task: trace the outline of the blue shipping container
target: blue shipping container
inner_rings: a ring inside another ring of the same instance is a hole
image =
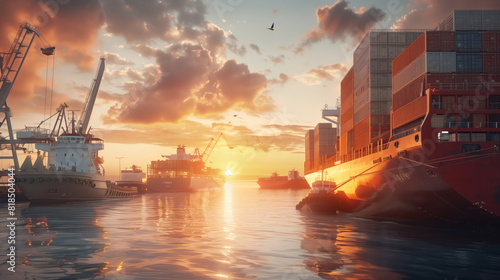
[[[457,53],[456,56],[456,65],[457,73],[481,73],[483,69],[483,66],[482,53]]]

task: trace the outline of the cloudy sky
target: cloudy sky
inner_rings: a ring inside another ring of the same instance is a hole
[[[37,125],[64,101],[69,105],[69,110],[81,110],[100,57],[106,57],[106,69],[91,120],[92,133],[105,140],[104,165],[111,179],[118,174],[118,157],[122,157],[122,167],[136,164],[145,168],[150,161],[160,159],[162,154],[172,154],[178,144],[185,144],[189,153],[196,147],[202,147],[220,131],[226,136],[220,141],[209,160],[211,165],[245,175],[267,175],[276,170],[281,173],[293,168],[303,171],[305,132],[321,121],[321,110],[327,104],[333,108],[339,97],[339,82],[352,64],[352,51],[369,28],[391,29],[432,28],[454,9],[500,9],[500,1],[440,0],[339,1],[257,0],[26,0],[21,1],[3,1],[0,13],[0,50],[7,51],[20,24],[27,21],[37,26],[42,38],[35,41],[8,100],[13,113],[13,124],[16,129]],[[49,44],[56,46],[56,57],[45,57],[38,49]],[[274,21],[275,31],[267,30]],[[2,161],[2,168],[10,164]]]

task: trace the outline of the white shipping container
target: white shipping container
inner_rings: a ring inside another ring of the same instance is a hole
[[[369,48],[369,44],[370,34],[366,35],[355,50],[353,56],[353,62],[356,63],[361,57]]]
[[[426,52],[427,60],[427,72],[432,73],[456,73],[456,52]]]
[[[391,74],[371,74],[370,77],[371,86],[374,87],[390,87],[391,85]]]
[[[368,76],[369,72],[369,66],[370,65],[366,64],[365,65],[358,73],[354,75],[354,85],[353,83],[354,88],[358,87],[361,82],[362,81]]]
[[[401,32],[397,32],[396,34],[397,42],[398,44],[402,45],[406,45],[406,33]]]
[[[397,32],[388,32],[388,44],[393,44],[393,45],[397,44]]]
[[[421,75],[426,72],[426,57],[425,53],[424,53],[395,76],[393,77],[392,84],[392,89],[394,93],[410,82],[417,78]]]
[[[392,101],[392,91],[391,87],[373,87],[371,88],[370,89],[370,100],[373,101]]]
[[[367,77],[361,82],[359,86],[355,88],[353,93],[354,95],[354,99],[358,98],[364,91],[368,90],[369,86],[369,78]]]
[[[355,76],[367,63],[368,62],[370,53],[368,51],[364,53],[356,63],[354,63],[353,68],[353,72]]]
[[[370,62],[370,74],[377,73],[391,73],[391,69],[389,67],[392,63],[390,60],[386,59],[371,59]]]

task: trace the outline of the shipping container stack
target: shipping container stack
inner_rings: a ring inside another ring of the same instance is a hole
[[[327,159],[335,155],[335,147],[337,136],[337,129],[332,127],[332,123],[318,123],[314,130],[314,167],[315,169],[326,162]]]
[[[315,130],[311,129],[306,132],[305,137],[305,159],[304,172],[307,173],[312,170],[314,170],[314,139],[314,131]]]
[[[366,154],[382,140],[387,141],[389,137],[390,127],[390,114],[392,103],[392,89],[391,76],[392,60],[396,57],[420,35],[423,31],[416,31],[406,32],[394,30],[388,31],[381,31],[375,30],[368,33],[353,53],[353,66],[341,82],[341,123],[340,150],[342,162]]]
[[[393,60],[392,69],[393,114],[392,119],[393,134],[397,134],[418,126],[427,112],[427,99],[425,95],[428,89],[469,92],[492,91],[496,81],[500,81],[500,11],[493,11],[470,10],[468,11],[454,11],[432,31],[427,31],[423,34],[397,57]],[[453,96],[443,96],[431,101],[444,109],[452,109],[456,107],[457,102],[465,102]],[[477,115],[471,122],[483,123],[487,122],[487,115]],[[486,102],[476,95],[473,100],[480,106],[484,105],[486,110]]]

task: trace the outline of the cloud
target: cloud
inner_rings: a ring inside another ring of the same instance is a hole
[[[269,83],[272,84],[278,84],[283,85],[290,80],[292,79],[287,75],[283,73],[280,73],[279,78],[280,79],[273,79],[269,80]]]
[[[132,62],[127,61],[126,59],[115,53],[105,52],[104,57],[105,55],[106,60],[106,64],[111,65],[115,65],[130,66],[135,64]]]
[[[254,44],[250,44],[249,47],[256,52],[256,53],[261,54],[261,51],[258,45]]]
[[[467,0],[412,0],[407,6],[411,11],[396,21],[392,28],[399,29],[433,29],[450,14],[452,10],[464,10],[468,9],[475,10],[487,10],[500,9],[500,1],[492,0],[471,1]]]
[[[367,9],[363,7],[358,11],[354,11],[348,7],[348,2],[344,0],[340,0],[331,6],[325,6],[316,10],[318,26],[312,29],[306,34],[304,39],[294,52],[299,53],[303,52],[304,48],[309,46],[314,43],[326,38],[334,43],[340,41],[345,41],[348,37],[352,38],[354,42],[361,40],[370,28],[385,17],[385,13],[380,9],[373,7]]]
[[[342,64],[332,64],[334,65],[321,66],[310,70],[296,77],[297,80],[299,80],[308,85],[313,85],[320,84],[322,80],[332,81],[336,78],[342,77],[347,71],[347,68]]]
[[[285,56],[284,55],[281,55],[277,56],[269,56],[269,58],[272,62],[276,64],[280,63],[284,63],[285,60]]]
[[[245,55],[247,51],[245,46],[242,46],[244,45],[238,47],[237,41],[238,43],[238,41],[234,35],[231,34],[227,37],[229,38],[229,42],[227,42],[227,44],[228,50],[240,56],[244,56]]]
[[[110,33],[123,36],[129,42],[150,41],[157,38],[167,40],[180,37],[185,38],[196,37],[196,33],[195,27],[202,27],[206,25],[206,6],[200,1],[179,0],[177,1],[153,1],[131,0],[107,0],[103,1],[103,9],[106,15],[106,30]]]
[[[274,109],[273,101],[265,91],[267,87],[267,80],[264,75],[250,71],[247,65],[238,63],[233,59],[226,61],[221,65],[212,59],[212,52],[201,45],[183,43],[170,45],[165,51],[158,50],[155,52],[156,66],[145,70],[141,75],[145,77],[144,81],[139,81],[132,83],[123,103],[118,103],[111,107],[104,119],[108,123],[118,122],[137,123],[177,122],[189,116],[194,115],[201,117],[224,112],[230,109],[236,109],[258,114]]]

